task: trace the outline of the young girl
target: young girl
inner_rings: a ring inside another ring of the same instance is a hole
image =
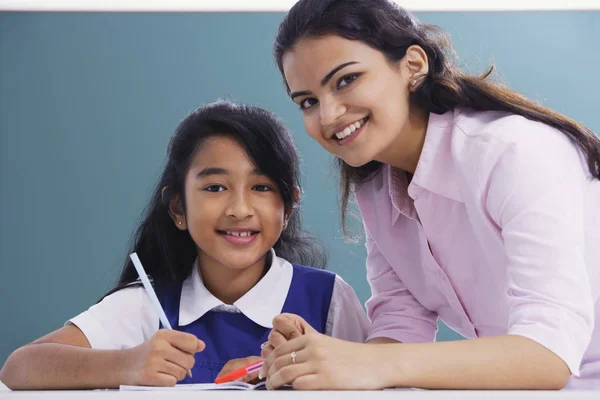
[[[321,333],[353,341],[364,341],[368,321],[354,292],[338,275],[298,264],[324,267],[324,253],[302,229],[299,211],[299,159],[290,135],[276,117],[263,109],[222,101],[199,108],[181,122],[170,141],[166,167],[154,192],[145,217],[136,234],[133,247],[150,277],[173,330],[160,329],[159,320],[131,262],[127,260],[118,285],[96,305],[72,319],[63,327],[13,352],[0,372],[0,379],[12,389],[113,388],[123,384],[171,386],[178,382],[191,383],[213,382],[217,375],[258,360],[261,344],[265,342],[275,316],[283,311],[300,315]]]
[[[301,110],[308,134],[327,151],[338,157],[343,182],[342,211],[346,208],[350,193],[354,192],[366,228],[367,276],[373,293],[366,305],[372,322],[367,344],[350,343],[320,335],[298,318],[293,327],[277,321],[266,353],[270,353],[262,371],[273,388],[289,382],[299,389],[368,389],[395,386],[461,389],[525,389],[600,388],[600,139],[587,128],[483,77],[464,76],[452,63],[452,47],[442,32],[421,22],[389,0],[299,0],[282,22],[276,39],[275,56],[291,97]],[[438,317],[468,340],[434,343]],[[308,333],[291,341],[282,340],[295,331]]]

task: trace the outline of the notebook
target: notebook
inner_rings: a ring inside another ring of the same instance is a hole
[[[129,385],[120,385],[120,391],[197,391],[220,390],[266,390],[265,382],[264,381],[254,385],[244,382],[235,381],[231,382],[218,384],[211,383],[193,384],[178,384],[172,387],[135,386]]]
[[[9,391],[11,390],[0,381],[0,392],[3,391]]]

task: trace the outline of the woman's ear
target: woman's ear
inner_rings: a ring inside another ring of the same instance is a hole
[[[419,85],[423,78],[425,78],[429,72],[429,66],[427,54],[421,46],[417,45],[412,45],[407,49],[403,62],[407,71],[408,85],[410,91],[414,91]]]
[[[180,194],[172,194],[168,200],[168,211],[171,218],[175,224],[178,229],[183,230],[187,230],[187,225],[186,220],[181,201]],[[164,198],[166,197],[168,190],[168,186],[163,187],[161,197],[162,195],[163,201],[168,199]]]

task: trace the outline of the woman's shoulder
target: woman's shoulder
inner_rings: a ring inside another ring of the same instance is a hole
[[[524,172],[581,162],[579,153],[576,147],[564,133],[553,127],[541,122],[530,120],[522,116],[506,112],[486,111],[475,111],[467,109],[455,110],[456,121],[452,129],[451,158],[457,172],[477,180],[479,185],[486,185],[486,181],[498,170],[498,165],[511,164],[510,174],[515,174],[515,180]]]
[[[528,148],[540,146],[556,145],[561,147],[569,141],[565,134],[550,125],[541,122],[528,119],[523,116],[513,113],[497,111],[478,111],[470,109],[456,109],[454,113],[456,122],[453,131],[453,141],[469,142],[476,144],[475,148],[482,146],[504,148],[508,146],[513,147],[524,147]]]
[[[487,198],[501,198],[513,192],[516,187],[523,188],[522,195],[526,192],[534,196],[555,184],[557,179],[568,171],[579,171],[575,176],[579,176],[583,181],[587,175],[585,161],[577,147],[564,132],[544,123],[530,120],[522,116],[509,113],[491,112],[480,112],[469,110],[462,110],[452,131],[452,169],[459,183],[462,187],[461,193],[478,197],[483,196]]]

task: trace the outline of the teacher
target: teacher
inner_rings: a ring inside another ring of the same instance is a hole
[[[351,343],[320,334],[295,315],[279,315],[263,352],[266,361],[261,373],[273,389],[289,383],[298,389],[378,389],[388,387],[414,387],[444,389],[600,389],[600,140],[593,132],[565,116],[541,106],[483,76],[466,76],[454,66],[451,45],[441,30],[422,23],[389,0],[299,0],[281,23],[275,42],[275,56],[291,99],[301,108],[307,134],[338,159],[342,186],[341,207],[343,219],[350,197],[355,195],[364,223],[367,252],[367,277],[373,293],[366,305],[372,325],[366,344]],[[438,317],[468,340],[434,343]]]

